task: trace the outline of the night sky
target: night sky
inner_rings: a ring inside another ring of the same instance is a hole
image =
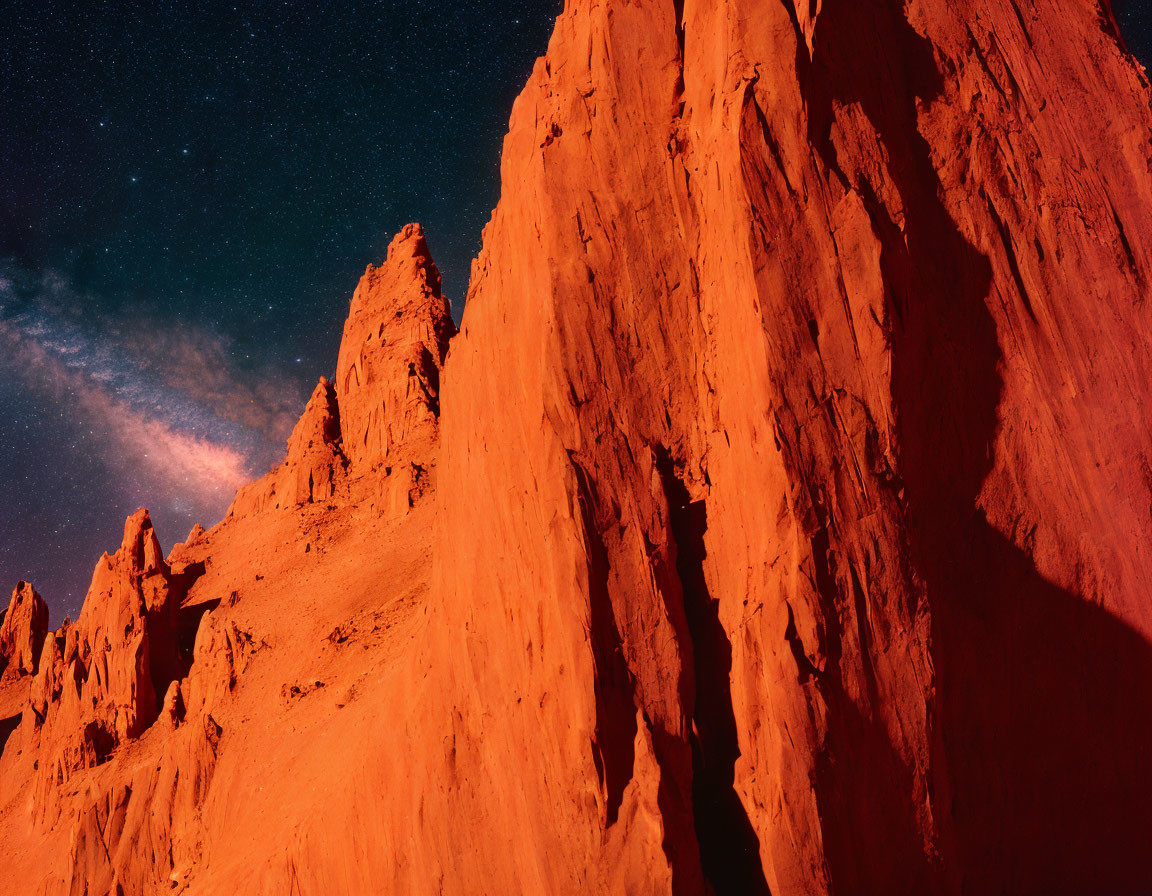
[[[0,592],[30,579],[50,603],[54,621],[77,613],[99,554],[117,547],[126,514],[148,505],[165,548],[180,540],[195,521],[209,526],[220,518],[237,487],[272,466],[318,375],[332,372],[351,291],[367,263],[379,260],[392,234],[409,221],[422,221],[458,316],[471,261],[498,193],[499,150],[512,104],[546,41],[563,0],[442,0],[221,3],[0,1],[0,458]],[[1152,14],[1148,0],[1113,1],[1130,49],[1152,61]]]
[[[319,374],[332,374],[351,291],[368,263],[379,261],[392,235],[410,220],[422,222],[458,315],[482,229],[498,198],[498,154],[513,102],[546,43],[562,0],[254,2],[73,2],[10,0],[0,3],[0,454],[0,600],[20,578],[32,581],[49,602],[55,622],[78,611],[99,554],[118,547],[126,514],[148,505],[166,550],[197,521],[209,526],[221,517],[237,487],[281,459],[284,442]]]

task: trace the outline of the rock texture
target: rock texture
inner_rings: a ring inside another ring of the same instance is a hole
[[[471,827],[448,876],[447,891],[752,893],[1139,892],[1150,884],[1137,841],[1150,819],[1139,744],[1148,742],[1147,708],[1114,682],[1149,670],[1149,499],[1142,466],[1152,447],[1146,415],[1149,353],[1146,234],[1151,213],[1149,85],[1092,3],[752,2],[672,3],[570,3],[514,112],[503,159],[503,194],[476,265],[466,313],[444,377],[441,488],[449,555],[437,574],[430,640],[468,661],[434,668],[428,699],[443,693],[460,793],[425,814],[424,838],[447,838],[448,802],[470,805],[497,830],[531,831],[513,853]],[[520,769],[514,802],[492,794],[510,755]],[[485,508],[483,524],[449,512],[457,507]]]
[[[243,518],[268,506],[289,509],[302,504],[323,502],[334,497],[342,484],[349,463],[342,449],[339,411],[335,391],[326,378],[321,377],[300,420],[296,424],[288,441],[286,458],[281,465],[264,477],[240,490],[229,513]],[[190,546],[204,534],[193,529],[185,543]]]
[[[0,888],[37,893],[855,894],[1144,893],[1152,888],[1144,841],[1152,823],[1152,710],[1141,684],[1152,672],[1152,442],[1146,401],[1152,363],[1146,234],[1152,231],[1152,105],[1146,76],[1120,45],[1109,10],[1081,0],[906,0],[571,0],[513,112],[502,163],[502,198],[486,231],[458,336],[421,230],[407,227],[356,289],[333,384],[321,380],[277,470],[240,492],[226,520],[162,557],[145,513],[130,518],[121,550],[100,562],[80,619],[48,637],[27,697],[0,683],[27,705],[0,749]]]
[[[0,680],[11,680],[36,674],[41,649],[48,630],[49,615],[47,606],[42,598],[29,583],[19,582],[13,591],[7,610],[0,617]]]
[[[25,715],[26,741],[39,744],[41,777],[48,791],[66,781],[74,771],[102,763],[116,747],[138,737],[156,720],[166,688],[185,673],[188,662],[182,651],[178,623],[181,604],[197,571],[173,571],[165,560],[147,511],[142,509],[127,519],[122,546],[112,555],[105,554],[98,563],[82,611],[75,623],[63,626],[45,642],[38,673],[31,686],[30,713]]]
[[[369,266],[355,291],[340,348],[335,386],[322,377],[290,438],[285,461],[265,477],[241,489],[228,515],[241,519],[269,507],[289,510],[301,504],[329,502],[339,495],[373,501],[387,513],[400,512],[416,503],[430,485],[438,437],[440,375],[451,337],[456,333],[449,302],[441,292],[441,276],[432,259],[421,226],[411,223],[394,238],[380,267]]]
[[[436,437],[440,407],[440,374],[450,339],[456,331],[448,302],[441,293],[441,275],[433,262],[421,225],[411,224],[398,234],[388,247],[386,261],[379,267],[369,266],[354,293],[339,352],[336,381],[342,409],[346,451],[354,464],[364,467],[378,467],[396,461],[398,447]]]

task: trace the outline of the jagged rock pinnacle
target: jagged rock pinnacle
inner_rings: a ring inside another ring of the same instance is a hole
[[[456,331],[449,304],[441,292],[441,275],[433,262],[420,224],[409,224],[391,241],[384,264],[368,267],[353,296],[339,354],[336,382],[344,436],[344,448],[354,466],[381,466],[405,446],[435,437],[439,415],[440,371],[446,356],[449,341]]]
[[[30,583],[20,581],[13,591],[7,610],[3,615],[0,627],[0,677],[7,678],[31,675],[37,671],[40,654],[48,628],[49,614],[47,605]]]

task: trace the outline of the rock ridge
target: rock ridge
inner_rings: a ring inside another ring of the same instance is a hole
[[[286,459],[267,476],[241,489],[228,515],[241,519],[271,509],[285,509],[333,501],[366,500],[377,502],[385,513],[403,514],[429,487],[438,445],[440,376],[455,329],[450,304],[441,292],[441,279],[420,224],[408,224],[392,239],[382,265],[369,265],[353,295],[339,353],[335,384],[322,377],[288,442]]]

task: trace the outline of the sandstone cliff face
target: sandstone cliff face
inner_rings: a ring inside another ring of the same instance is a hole
[[[458,337],[420,228],[407,227],[356,289],[333,383],[320,381],[277,469],[241,492],[223,524],[191,533],[165,562],[145,514],[130,518],[121,550],[100,562],[80,620],[47,637],[20,726],[0,747],[0,885],[46,892],[590,894],[1137,893],[1152,888],[1142,842],[1152,823],[1152,786],[1143,766],[1152,715],[1139,683],[1151,673],[1149,349],[1147,233],[1152,232],[1152,108],[1145,76],[1118,45],[1109,14],[1086,2],[907,1],[573,0],[514,109],[502,163],[503,196],[485,235]]]
[[[460,790],[425,815],[422,838],[446,840],[448,804],[465,805],[495,828],[525,832],[515,852],[504,849],[478,825],[466,829],[446,890],[526,892],[779,892],[1134,892],[1150,885],[1133,832],[1148,829],[1149,795],[1135,745],[1148,741],[1147,707],[1114,683],[1149,670],[1147,499],[1148,266],[1150,127],[1147,83],[1091,3],[785,2],[570,3],[514,112],[503,159],[503,197],[488,230],[443,388],[441,485],[445,546],[434,589],[430,640],[467,660],[434,668],[428,691],[451,724],[451,770]],[[516,800],[496,799],[489,784],[517,766]],[[483,523],[451,512],[483,507]]]

